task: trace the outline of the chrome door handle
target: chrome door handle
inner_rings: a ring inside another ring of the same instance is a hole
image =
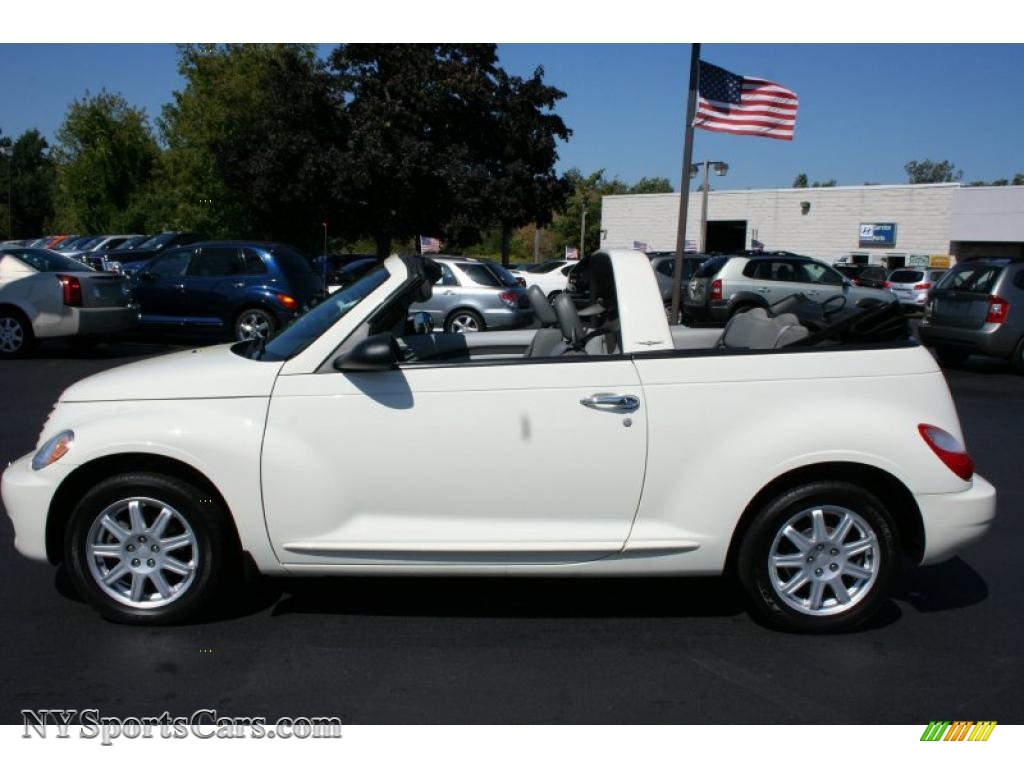
[[[186,287],[185,286],[182,282],[178,284],[174,284],[172,287],[176,289],[182,290]]]
[[[639,408],[640,402],[639,397],[632,395],[625,395],[606,393],[600,393],[581,399],[580,402],[584,406],[601,410],[620,410],[631,411]]]
[[[756,289],[757,292],[762,293],[766,293],[770,290],[769,289],[768,287],[760,287]]]
[[[236,283],[232,283],[232,287],[237,288],[241,288],[245,286],[245,282],[234,282]]]

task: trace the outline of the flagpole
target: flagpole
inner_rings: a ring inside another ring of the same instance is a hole
[[[699,81],[700,43],[693,43],[691,47],[691,55],[689,85],[685,126],[685,132],[680,191],[679,216],[677,227],[676,252],[674,262],[672,296],[670,315],[670,323],[678,325],[680,317],[681,289],[683,272],[685,241],[690,179],[690,169],[692,162],[693,136],[693,123],[696,107],[697,90]]]

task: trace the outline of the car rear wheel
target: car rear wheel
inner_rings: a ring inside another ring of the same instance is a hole
[[[955,366],[962,365],[967,359],[969,355],[967,351],[955,348],[941,346],[936,348],[936,354],[939,361],[942,365]]]
[[[823,481],[804,484],[778,496],[758,512],[741,543],[737,563],[738,576],[753,610],[770,623],[784,630],[815,633],[841,631],[855,627],[875,613],[887,598],[898,560],[899,549],[894,526],[883,504],[873,495],[851,483]]]
[[[24,356],[34,344],[35,340],[31,325],[22,313],[16,310],[8,309],[0,309],[0,358],[14,358]]]
[[[481,316],[477,313],[471,310],[458,310],[448,317],[445,326],[446,333],[463,333],[478,332],[486,330],[485,324]]]
[[[209,606],[237,567],[237,553],[227,514],[209,493],[173,477],[152,473],[125,473],[105,480],[85,494],[71,515],[65,543],[65,559],[71,579],[78,592],[106,618],[121,623],[156,625],[174,623],[193,618]]]
[[[273,316],[265,310],[257,308],[251,308],[242,311],[236,320],[234,330],[236,341],[248,341],[258,339],[268,340],[274,333],[276,329],[276,322]]]

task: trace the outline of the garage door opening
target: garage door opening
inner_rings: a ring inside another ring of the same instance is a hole
[[[705,253],[726,253],[742,251],[746,248],[746,238],[747,220],[743,220],[707,221]]]

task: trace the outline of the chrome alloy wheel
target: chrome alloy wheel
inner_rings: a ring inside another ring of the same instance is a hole
[[[24,345],[24,330],[20,322],[16,319],[10,316],[0,317],[0,351],[10,354],[17,352]]]
[[[789,607],[803,614],[814,616],[834,615],[844,613],[866,597],[877,580],[880,560],[879,543],[875,532],[863,517],[848,508],[827,505],[813,507],[794,514],[780,527],[771,545],[768,564],[772,587],[780,599]]]
[[[115,502],[103,510],[92,523],[86,542],[89,572],[99,588],[116,601],[133,608],[155,608],[169,604],[186,594],[194,579],[199,565],[199,549],[195,533],[184,517],[172,507],[158,500],[144,497],[133,497]]]
[[[239,319],[237,326],[238,331],[237,334],[239,341],[243,341],[257,339],[269,339],[271,328],[271,324],[266,315],[260,312],[248,311],[243,313]]]
[[[451,328],[453,332],[458,333],[477,332],[481,330],[478,322],[474,316],[466,314],[459,314],[452,319],[451,324]]]

